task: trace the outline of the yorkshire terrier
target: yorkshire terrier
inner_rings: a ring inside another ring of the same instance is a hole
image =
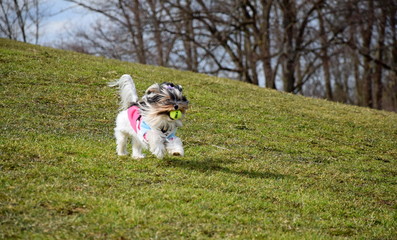
[[[167,82],[160,84],[153,84],[147,89],[143,97],[139,101],[134,82],[130,75],[126,74],[119,79],[113,82],[109,83],[110,87],[118,86],[120,97],[120,111],[116,119],[116,126],[114,131],[117,147],[117,154],[121,156],[129,154],[126,149],[127,145],[128,137],[132,136],[132,157],[136,159],[144,158],[145,156],[142,152],[143,149],[149,149],[157,158],[162,159],[166,153],[175,156],[184,156],[184,151],[181,139],[175,135],[178,127],[182,126],[182,120],[188,108],[188,101],[182,93],[182,86]],[[177,118],[170,112],[176,112],[183,115]]]

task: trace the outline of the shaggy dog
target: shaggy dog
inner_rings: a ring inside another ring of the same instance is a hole
[[[182,86],[167,82],[160,84],[153,84],[147,89],[143,97],[139,101],[135,85],[130,75],[125,74],[119,79],[114,82],[109,83],[110,87],[118,86],[121,99],[120,104],[120,111],[116,119],[115,135],[117,146],[117,154],[121,156],[128,154],[126,149],[127,145],[128,137],[132,137],[132,157],[138,159],[145,157],[141,150],[148,148],[157,158],[162,159],[167,151],[170,155],[179,156],[184,156],[184,151],[182,141],[175,135],[177,128],[182,126],[182,119],[188,107],[188,101],[182,93]]]

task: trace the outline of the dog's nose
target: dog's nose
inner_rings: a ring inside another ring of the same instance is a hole
[[[174,109],[176,110],[180,107],[178,105],[174,105]]]

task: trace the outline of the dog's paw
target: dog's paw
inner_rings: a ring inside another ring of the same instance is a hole
[[[127,156],[128,154],[129,153],[125,151],[123,152],[119,152],[117,153],[119,157],[120,156]]]
[[[183,157],[184,156],[184,152],[183,148],[177,148],[179,147],[172,149],[167,149],[169,155],[174,156],[179,156]]]
[[[168,153],[172,156],[181,156],[181,158],[184,154],[183,151],[169,151]]]
[[[143,154],[136,154],[131,156],[133,157],[131,158],[137,159],[141,159],[145,158],[145,155]]]

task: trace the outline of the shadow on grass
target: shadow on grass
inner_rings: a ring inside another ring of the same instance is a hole
[[[282,174],[265,171],[264,172],[244,170],[233,170],[221,165],[223,163],[227,163],[227,161],[220,159],[206,159],[202,161],[189,160],[181,159],[176,159],[167,159],[164,164],[171,167],[176,167],[203,172],[204,173],[221,172],[229,174],[233,174],[245,177],[253,178],[272,179],[279,179],[290,178],[291,176]]]

